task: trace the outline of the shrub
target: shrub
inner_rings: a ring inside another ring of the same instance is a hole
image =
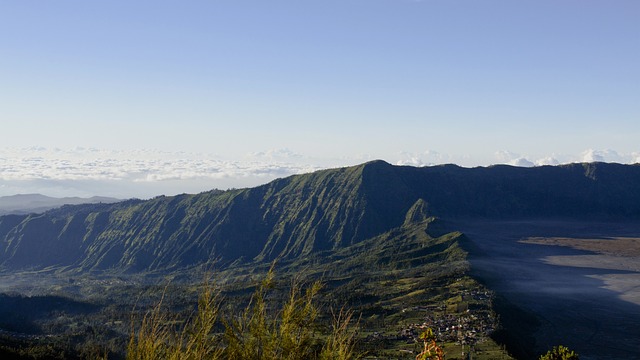
[[[550,350],[545,354],[540,356],[539,360],[579,360],[579,356],[573,351],[566,347],[560,345],[558,346],[554,346],[552,350]]]
[[[436,338],[431,328],[426,328],[425,331],[420,334],[420,339],[423,340],[424,346],[422,352],[416,356],[416,360],[444,360],[444,352],[441,347],[436,344]]]
[[[333,325],[329,334],[316,334],[319,312],[314,300],[322,286],[318,281],[304,289],[299,283],[293,284],[286,300],[280,309],[268,301],[268,293],[274,286],[274,272],[272,267],[253,294],[249,303],[239,314],[222,317],[220,309],[222,301],[219,289],[208,285],[200,295],[196,315],[182,326],[180,331],[175,325],[176,321],[162,310],[162,301],[143,318],[138,330],[132,327],[127,353],[127,360],[150,360],[163,359],[182,360],[217,359],[242,360],[283,359],[297,360],[310,359],[333,360],[341,359],[348,360],[358,358],[354,350],[354,339],[355,331],[350,325],[353,313],[349,311],[341,311],[333,317]],[[216,334],[216,326],[225,331]]]

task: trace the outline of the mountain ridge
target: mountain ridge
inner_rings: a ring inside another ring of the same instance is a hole
[[[148,200],[131,200],[113,204],[94,204],[67,206],[40,214],[0,216],[0,264],[7,269],[60,267],[85,271],[117,270],[131,272],[172,270],[218,261],[224,264],[239,262],[268,262],[277,259],[296,259],[323,251],[335,251],[377,236],[407,223],[432,216],[445,217],[508,218],[545,216],[582,218],[619,217],[636,219],[640,217],[640,166],[596,163],[520,168],[501,165],[484,168],[463,168],[452,164],[421,168],[391,165],[383,161],[373,161],[356,166],[326,170],[279,179],[255,188],[158,197]]]

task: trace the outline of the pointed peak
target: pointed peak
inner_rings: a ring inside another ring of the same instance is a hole
[[[405,218],[404,224],[406,225],[411,223],[422,222],[429,218],[428,203],[421,198],[415,202],[407,212]]]

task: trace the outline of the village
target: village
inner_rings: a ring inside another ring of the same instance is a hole
[[[422,329],[429,328],[433,330],[439,341],[444,342],[458,342],[462,344],[472,344],[478,341],[478,339],[485,338],[493,332],[497,324],[495,317],[484,302],[491,299],[488,292],[482,292],[474,291],[472,292],[464,291],[461,298],[462,302],[456,306],[461,312],[450,313],[450,308],[445,304],[438,306],[419,307],[414,310],[425,311],[428,313],[424,316],[424,320],[421,324],[415,323],[410,325],[401,331],[401,336],[416,338]]]
[[[367,335],[363,341],[372,345],[378,343],[394,343],[399,358],[412,358],[420,352],[422,341],[419,336],[429,328],[433,331],[438,345],[444,347],[448,360],[458,355],[462,358],[478,358],[473,356],[483,352],[479,345],[486,343],[490,336],[498,326],[497,318],[491,307],[494,294],[482,288],[470,290],[462,288],[452,289],[447,299],[437,304],[432,304],[406,307],[400,311],[404,319],[399,324],[399,329],[392,331],[375,331]],[[498,353],[500,357],[495,358],[502,358],[502,349],[493,349],[492,352]]]

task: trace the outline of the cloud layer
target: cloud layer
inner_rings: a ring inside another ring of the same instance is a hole
[[[621,154],[612,149],[602,150],[587,149],[578,155],[551,155],[536,159],[531,158],[507,151],[500,151],[496,153],[496,158],[498,162],[510,165],[517,166],[527,167],[549,165],[556,165],[580,162],[609,162],[627,164],[632,164],[640,162],[640,154],[635,152],[627,154]]]
[[[420,166],[427,166],[450,163],[458,164],[464,166],[484,166],[496,164],[503,164],[522,167],[527,167],[585,162],[612,162],[626,164],[640,163],[640,153],[636,152],[628,153],[620,153],[612,149],[602,150],[589,149],[577,154],[553,154],[540,157],[533,157],[505,150],[495,152],[493,158],[486,162],[478,162],[479,156],[459,156],[440,153],[436,151],[430,150],[420,153],[402,152],[396,165]]]
[[[160,194],[203,191],[215,188],[222,188],[252,186],[280,177],[309,172],[319,169],[301,156],[285,149],[247,155],[245,159],[233,161],[222,159],[214,155],[187,153],[160,152],[151,150],[119,151],[79,148],[69,150],[40,148],[36,147],[25,149],[0,149],[0,196],[20,192],[42,192],[56,196],[63,195],[93,195],[97,194],[124,197],[138,196],[147,197]],[[84,193],[91,184],[96,188],[89,194]]]

